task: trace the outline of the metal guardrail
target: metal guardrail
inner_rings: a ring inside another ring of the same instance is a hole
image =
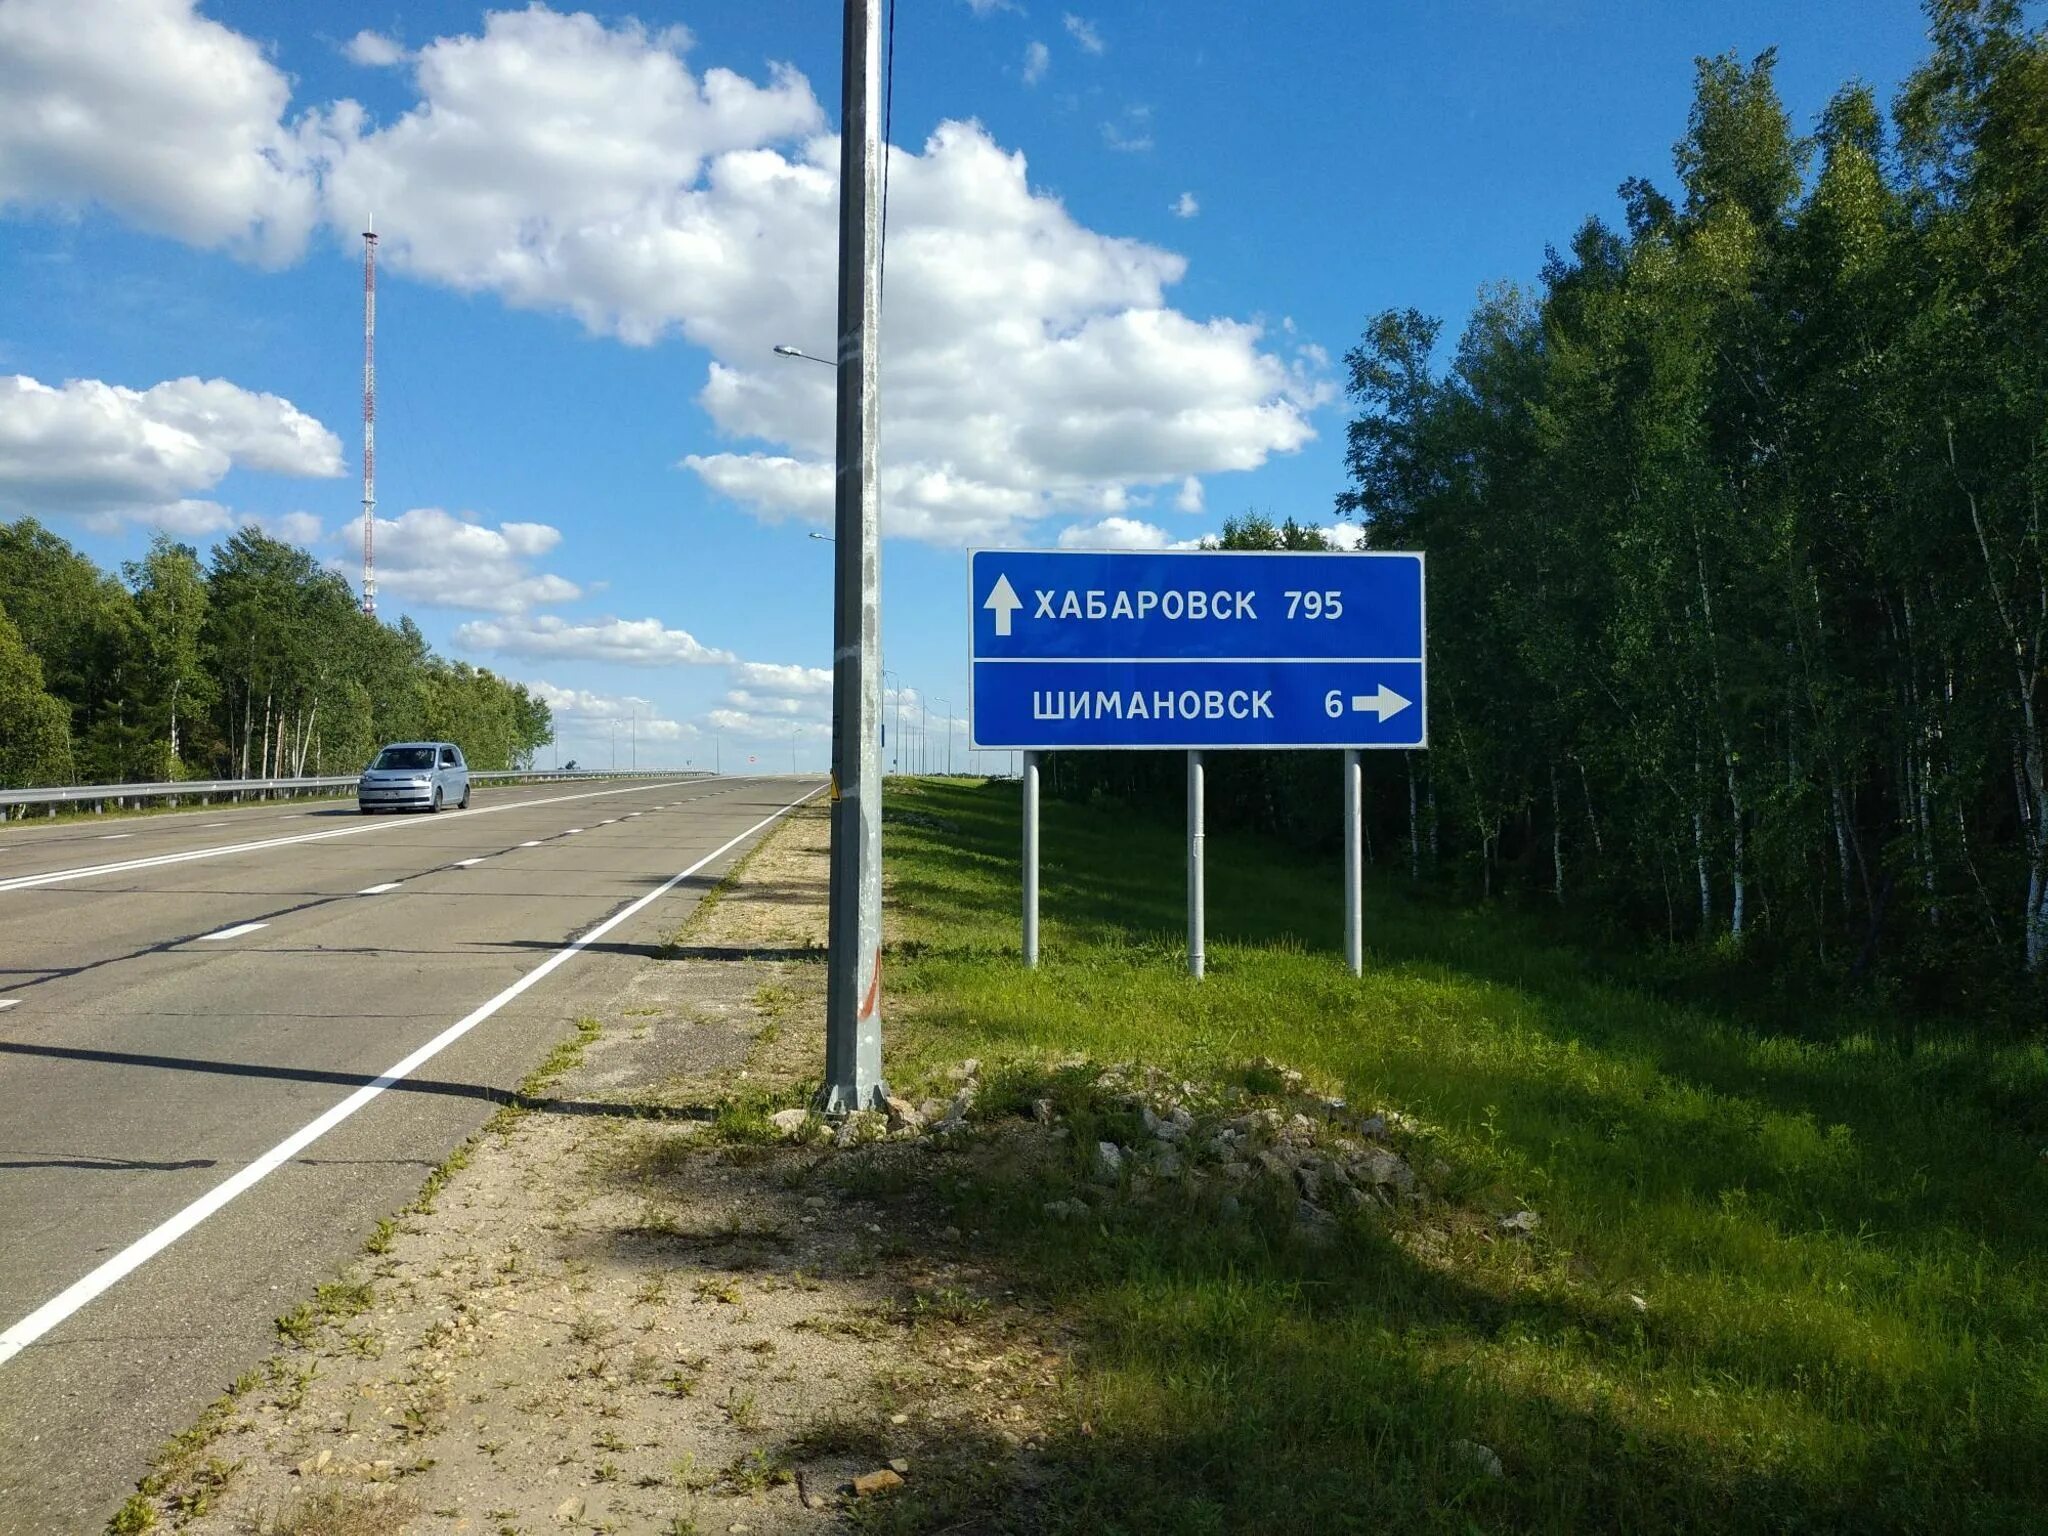
[[[264,797],[354,789],[360,775],[353,773],[344,775],[49,787],[22,789],[0,789],[0,820],[12,815],[16,807],[49,806],[52,816],[60,805],[92,804],[100,807],[161,799],[207,801],[217,797]],[[636,778],[687,778],[712,776],[702,770],[658,771],[554,770],[495,770],[470,772],[472,781],[572,781]]]

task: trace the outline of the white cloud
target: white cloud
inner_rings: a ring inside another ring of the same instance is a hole
[[[326,220],[345,235],[376,215],[386,265],[417,278],[521,307],[572,313],[591,331],[639,345],[679,334],[713,354],[700,400],[723,439],[682,459],[706,485],[764,518],[824,518],[831,499],[832,375],[767,355],[770,340],[819,346],[833,334],[838,148],[806,79],[779,65],[758,81],[690,62],[688,34],[533,7],[487,14],[479,34],[440,37],[412,54],[416,105],[386,121],[345,100],[285,120],[285,85],[254,44],[195,16],[183,0],[132,0],[239,58],[270,86],[233,108],[237,131],[206,140],[195,169],[174,164],[123,173],[179,207],[205,180],[241,140],[282,146],[262,164],[294,189],[317,183]],[[977,123],[946,122],[917,150],[891,151],[883,508],[886,531],[948,544],[1015,533],[1043,517],[1119,511],[1124,502],[1202,475],[1256,467],[1314,437],[1310,414],[1334,395],[1325,365],[1270,349],[1257,324],[1184,314],[1166,301],[1186,264],[1174,251],[1084,227]],[[61,202],[107,199],[139,220],[206,244],[265,227],[253,193],[224,221],[173,228],[142,194],[115,196],[106,177],[76,167],[45,178]],[[35,100],[68,74],[41,54],[15,60],[0,53]],[[143,127],[118,114],[92,131],[111,144],[140,143]],[[50,13],[55,0],[0,0],[0,16]],[[22,132],[13,111],[0,121],[0,168]],[[154,94],[194,93],[203,73],[151,85]],[[91,121],[96,97],[73,89],[67,112]],[[123,70],[153,69],[141,52],[121,54]],[[1120,120],[1134,142],[1146,120]]]
[[[1022,6],[1014,0],[963,0],[978,19],[983,19],[999,11],[1022,12]]]
[[[526,683],[529,692],[548,705],[558,724],[569,725],[618,723],[627,726],[630,732],[650,740],[670,741],[696,735],[695,727],[662,715],[650,699],[632,695],[607,695],[588,690],[558,687],[542,679]]]
[[[810,699],[829,698],[833,682],[833,672],[828,668],[775,663],[738,662],[733,667],[733,677],[744,688]]]
[[[1078,524],[1062,530],[1057,540],[1059,548],[1073,550],[1160,550],[1169,547],[1171,537],[1164,529],[1145,521],[1122,517],[1110,517],[1093,524]]]
[[[268,264],[296,259],[315,221],[317,194],[306,142],[283,120],[290,84],[256,42],[196,13],[193,0],[5,0],[0,15],[0,203],[74,211],[101,204],[152,230],[201,246],[236,248]]]
[[[761,260],[762,250],[788,251],[792,220],[800,227],[806,199],[821,199],[830,218],[837,178],[790,167],[758,146],[822,130],[823,114],[801,74],[775,65],[765,86],[718,67],[694,75],[682,58],[690,40],[681,29],[653,32],[633,21],[610,29],[588,14],[563,15],[538,6],[486,15],[482,36],[439,37],[415,55],[421,104],[379,128],[352,102],[338,103],[319,119],[329,205],[338,228],[356,229],[374,213],[384,234],[380,250],[393,267],[467,291],[488,290],[521,307],[570,309],[590,328],[644,344],[675,328],[708,345],[728,340],[720,318],[740,308],[760,319],[774,313],[773,298],[806,276],[802,263]]]
[[[1106,52],[1106,45],[1097,28],[1092,22],[1072,13],[1066,13],[1063,17],[1063,24],[1067,32],[1077,45],[1089,54],[1100,56]]]
[[[1140,519],[1112,516],[1090,524],[1076,524],[1062,530],[1057,540],[1059,548],[1074,550],[1156,550],[1182,551],[1210,547],[1212,539],[1207,536],[1176,540],[1163,528]]]
[[[357,33],[344,47],[344,54],[351,62],[368,67],[389,67],[404,62],[410,55],[398,41],[385,35],[366,29]]]
[[[1175,499],[1176,510],[1186,513],[1197,513],[1204,509],[1204,489],[1201,481],[1197,477],[1189,476],[1184,479]]]
[[[1138,105],[1126,108],[1120,119],[1107,121],[1102,124],[1102,132],[1105,144],[1114,151],[1129,153],[1149,152],[1155,145],[1150,130],[1151,110],[1148,106]]]
[[[1170,211],[1180,218],[1189,219],[1196,217],[1200,210],[1199,201],[1191,191],[1183,191],[1170,207]]]
[[[582,595],[582,588],[558,575],[533,570],[533,563],[556,548],[562,536],[552,525],[510,521],[495,528],[436,508],[414,508],[393,519],[377,518],[374,548],[380,592],[429,606],[516,615],[542,604],[570,601]],[[351,544],[359,534],[359,522],[344,526],[335,537]]]
[[[70,380],[55,388],[23,375],[0,375],[0,507],[37,514],[66,513],[161,526],[177,533],[209,532],[233,522],[226,509],[192,495],[213,488],[236,466],[294,476],[331,477],[342,473],[340,442],[332,432],[279,396],[245,390],[224,380],[176,379],[142,391],[94,380]]]
[[[274,517],[259,517],[255,519],[256,525],[272,537],[309,548],[316,546],[322,538],[323,524],[318,516],[302,511],[297,511]],[[359,522],[348,525],[359,530]]]
[[[1046,44],[1040,41],[1033,41],[1027,44],[1022,79],[1027,86],[1036,85],[1047,73],[1050,63],[1050,52]]]
[[[615,617],[577,624],[552,615],[469,621],[455,629],[455,643],[466,648],[540,659],[576,659],[652,667],[725,663],[735,659],[729,652],[704,646],[686,631],[668,628],[660,619],[623,620]]]
[[[1364,547],[1365,531],[1362,525],[1346,521],[1339,521],[1325,527],[1322,531],[1336,550],[1354,551]]]

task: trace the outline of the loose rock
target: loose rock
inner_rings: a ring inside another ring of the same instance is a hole
[[[1106,1183],[1116,1183],[1123,1170],[1124,1158],[1123,1150],[1115,1143],[1108,1141],[1098,1141],[1096,1148],[1093,1171],[1097,1180]]]
[[[787,1108],[775,1112],[769,1118],[770,1122],[780,1134],[793,1137],[802,1134],[811,1118],[810,1111],[802,1108]]]
[[[858,1497],[868,1497],[903,1486],[903,1478],[892,1469],[884,1468],[855,1478],[853,1488]]]

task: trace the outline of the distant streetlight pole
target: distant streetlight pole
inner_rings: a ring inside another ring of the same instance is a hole
[[[945,708],[946,740],[946,748],[944,762],[944,773],[950,777],[952,770],[951,747],[951,707],[952,703],[949,699],[935,698],[934,702],[940,703]]]
[[[888,759],[890,766],[900,771],[902,682],[900,674],[885,668],[883,674],[886,694],[889,679],[895,678],[895,687],[891,696],[894,718],[891,730],[892,736],[891,751]]]
[[[818,1107],[835,1116],[881,1106],[887,1098],[881,1055],[881,962],[880,545],[877,513],[878,365],[882,237],[879,189],[881,61],[880,0],[844,0],[837,320],[835,458],[835,560],[830,867],[825,1074]]]

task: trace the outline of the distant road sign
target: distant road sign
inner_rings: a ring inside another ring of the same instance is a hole
[[[1420,748],[1427,744],[1423,557],[1418,553],[1310,553],[975,551],[969,560],[972,631],[970,714],[972,745],[979,749]]]

